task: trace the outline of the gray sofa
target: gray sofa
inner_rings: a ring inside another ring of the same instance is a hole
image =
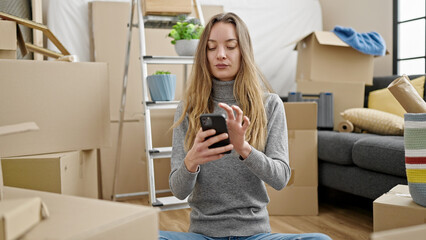
[[[404,140],[403,136],[387,136],[363,133],[341,133],[333,131],[318,130],[319,185],[364,197],[370,199],[375,199],[388,191],[397,184],[407,184],[405,169],[405,163]],[[365,106],[366,108],[369,92],[377,89],[386,88],[397,76],[390,76],[386,77],[375,77],[373,81],[373,86],[366,86],[365,93]],[[408,76],[413,79],[422,75]]]

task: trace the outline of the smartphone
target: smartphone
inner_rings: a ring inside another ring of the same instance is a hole
[[[205,131],[211,129],[215,129],[216,131],[215,135],[210,136],[209,138],[224,133],[228,133],[225,117],[223,114],[201,114],[200,119],[201,124],[203,131]],[[209,148],[214,148],[228,145],[231,143],[230,142],[229,138],[223,140],[209,146]],[[232,152],[230,151],[228,151],[223,153],[228,154]]]

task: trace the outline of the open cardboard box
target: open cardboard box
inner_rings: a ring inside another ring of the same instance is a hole
[[[301,81],[354,82],[360,82],[369,85],[373,85],[374,56],[362,53],[356,50],[344,42],[335,34],[329,31],[315,31],[304,37],[297,43],[296,49],[298,53],[296,80]],[[389,54],[388,50],[386,53]]]
[[[3,175],[4,185],[6,186],[37,190],[84,197],[95,198],[99,198],[98,179],[98,167],[97,169],[98,158],[97,149],[87,150],[71,151],[67,152],[37,155],[32,155],[17,157],[7,157],[1,159],[2,168],[4,172]]]

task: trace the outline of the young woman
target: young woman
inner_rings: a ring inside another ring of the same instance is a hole
[[[265,186],[265,182],[277,190],[285,187],[290,177],[290,170],[288,156],[287,129],[283,104],[280,98],[269,90],[268,85],[255,63],[249,32],[243,21],[233,13],[215,15],[206,26],[200,40],[195,59],[188,89],[184,98],[177,108],[173,135],[172,168],[169,181],[172,192],[178,199],[184,199],[189,196],[188,201],[192,209],[189,233],[160,231],[160,239],[186,239],[302,239],[330,239],[327,235],[319,234],[285,234],[271,233],[267,208],[269,200]],[[213,137],[215,130],[202,131],[199,116],[204,113],[226,114],[228,132]],[[231,141],[229,145],[215,148],[207,148],[211,145],[227,138]],[[231,150],[231,154],[223,154]]]

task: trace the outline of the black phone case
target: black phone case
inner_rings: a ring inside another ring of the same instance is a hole
[[[200,116],[200,120],[203,131],[205,131],[209,129],[214,129],[216,130],[216,134],[212,136],[215,136],[224,133],[228,133],[227,128],[225,117],[221,114],[203,114]],[[209,148],[214,148],[229,145],[230,143],[229,138],[226,139],[218,142],[209,146]],[[227,154],[231,153],[231,151],[228,151],[224,153]],[[211,121],[207,120],[210,119]],[[211,135],[209,138],[212,137]]]

